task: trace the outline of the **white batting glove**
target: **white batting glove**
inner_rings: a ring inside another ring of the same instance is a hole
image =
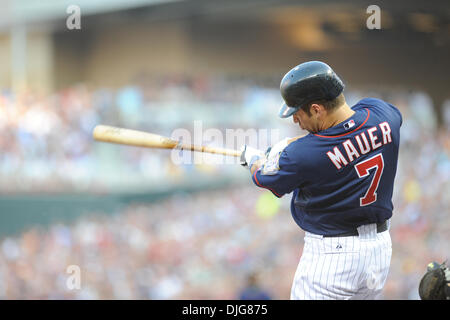
[[[272,159],[275,157],[284,150],[289,143],[292,138],[288,138],[285,138],[277,143],[272,147],[269,148],[266,152],[266,154],[268,159]]]
[[[265,157],[265,154],[261,151],[257,149],[244,145],[241,149],[241,151],[240,164],[245,167],[248,166],[250,169],[254,162],[260,159]]]

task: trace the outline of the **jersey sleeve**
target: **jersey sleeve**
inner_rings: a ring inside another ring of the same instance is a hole
[[[392,109],[395,114],[399,117],[399,123],[401,127],[403,121],[401,112],[400,111],[400,110],[393,105],[388,103],[388,104]]]
[[[291,192],[300,185],[299,164],[290,157],[285,149],[280,153],[279,158],[267,161],[265,165],[253,173],[252,178],[253,182],[259,187],[270,190],[276,197],[280,197]]]

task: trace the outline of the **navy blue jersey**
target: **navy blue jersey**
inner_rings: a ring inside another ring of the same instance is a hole
[[[352,107],[355,112],[353,116],[339,124],[315,134],[311,133],[289,144],[275,160],[268,161],[263,167],[253,173],[252,179],[256,185],[270,190],[275,196],[280,197],[293,191],[291,206],[291,212],[295,221],[303,230],[320,235],[334,235],[352,231],[360,225],[383,222],[391,217],[393,208],[392,199],[394,179],[396,174],[402,117],[398,109],[382,100],[371,98],[365,98]]]

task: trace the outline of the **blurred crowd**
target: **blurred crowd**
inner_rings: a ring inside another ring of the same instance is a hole
[[[207,191],[192,195],[177,195],[157,203],[131,205],[121,212],[93,214],[71,223],[32,228],[21,235],[0,238],[0,298],[7,299],[230,299],[240,297],[249,278],[273,299],[288,299],[291,284],[303,244],[303,232],[296,226],[289,213],[289,195],[279,200],[266,191],[252,187],[249,179],[240,186],[219,191]],[[242,80],[229,82],[218,79],[190,79],[174,77],[163,81],[150,80],[116,90],[106,89],[89,90],[86,86],[76,86],[49,97],[17,96],[3,91],[0,96],[0,191],[110,190],[114,185],[129,186],[135,183],[158,184],[170,180],[176,182],[189,173],[210,175],[217,178],[242,169],[237,166],[220,166],[207,171],[196,165],[176,166],[167,160],[167,151],[151,151],[93,143],[91,133],[94,126],[99,123],[134,128],[170,136],[173,129],[182,127],[192,131],[193,121],[202,119],[205,127],[226,128],[281,128],[281,137],[298,135],[298,127],[278,120],[276,116],[280,102],[279,90]],[[431,99],[424,92],[390,91],[345,91],[349,106],[366,96],[382,98],[397,106],[403,114],[399,162],[394,191],[394,215],[391,221],[393,253],[390,273],[383,294],[382,299],[418,299],[418,284],[427,264],[433,260],[441,262],[449,258],[450,224],[450,102],[445,105],[443,125],[439,126]],[[70,290],[67,286],[69,265],[79,266],[81,273],[81,289]]]
[[[102,215],[81,219],[70,225],[57,224],[45,229],[33,228],[18,237],[8,237],[1,242],[0,253],[0,298],[7,299],[237,299],[250,277],[274,298],[288,299],[290,285],[301,251],[301,234],[289,217],[287,202],[274,197],[267,191],[262,191],[247,186],[230,190],[203,192],[196,195],[177,195],[165,201],[149,205],[133,205],[116,215]],[[72,271],[69,266],[79,266],[80,276],[79,289],[70,290],[77,281],[71,282]],[[268,207],[274,208],[267,212]]]
[[[391,102],[400,108],[403,116],[403,124],[401,130],[401,142],[398,167],[394,188],[394,214],[392,221],[393,260],[391,270],[385,290],[387,297],[395,297],[405,299],[419,299],[417,285],[425,271],[425,265],[432,261],[442,262],[450,257],[450,129],[448,119],[444,121],[444,126],[438,129],[436,117],[429,97],[423,94],[417,93],[409,95],[409,99],[395,98]]]
[[[195,121],[199,122],[202,133],[209,128],[219,129],[225,134],[226,129],[252,129],[263,119],[265,129],[273,128],[277,121],[273,107],[280,104],[279,90],[257,86],[245,80],[227,82],[221,79],[206,79],[199,77],[172,76],[162,79],[145,78],[122,88],[102,88],[90,89],[84,85],[73,86],[49,96],[40,96],[30,93],[14,94],[6,90],[0,93],[0,174],[0,191],[33,191],[90,190],[109,191],[123,186],[144,184],[150,180],[154,182],[172,180],[176,182],[184,178],[187,173],[194,171],[198,174],[213,171],[217,174],[225,174],[236,166],[222,166],[220,170],[191,165],[175,166],[168,159],[172,154],[166,150],[150,150],[94,142],[92,132],[96,124],[103,124],[150,132],[172,137],[176,129],[187,129],[193,136]],[[206,144],[215,143],[198,137],[192,137],[191,143]],[[231,146],[237,149],[240,145]]]

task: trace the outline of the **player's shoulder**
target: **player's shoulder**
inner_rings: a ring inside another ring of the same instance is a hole
[[[369,98],[364,98],[358,101],[352,108],[365,108],[370,107],[368,108],[379,107],[387,107],[388,105],[389,104],[385,101],[377,98],[367,97]]]
[[[298,137],[293,139],[292,140],[285,148],[284,150],[287,156],[291,158],[296,158],[303,157],[305,153],[304,150],[308,148],[313,142],[310,138],[314,136],[313,135],[309,133]]]
[[[323,152],[323,148],[317,142],[317,138],[313,133],[309,133],[292,142],[284,149],[280,156],[280,167],[288,165],[291,169],[295,167],[298,172],[302,171],[303,172],[316,165],[321,153]]]
[[[390,117],[393,116],[399,119],[401,124],[402,120],[402,116],[400,111],[392,104],[381,99],[369,97],[362,99],[351,108],[354,110],[362,109],[366,108],[376,113],[380,113],[386,115]]]

